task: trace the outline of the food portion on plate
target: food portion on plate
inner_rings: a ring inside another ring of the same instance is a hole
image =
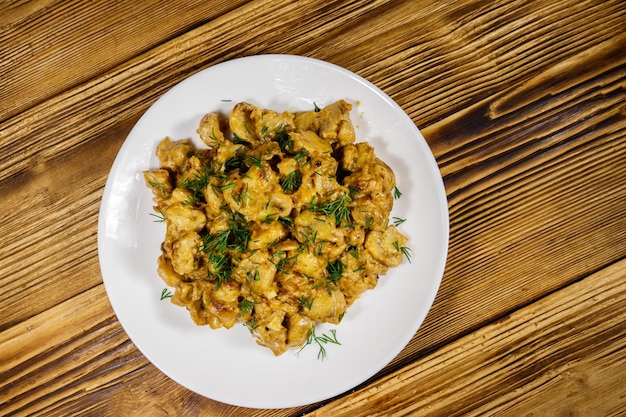
[[[258,343],[278,355],[307,344],[319,323],[339,323],[350,306],[366,291],[375,287],[379,278],[409,256],[408,240],[389,219],[397,189],[393,171],[377,157],[372,146],[365,142],[357,142],[350,114],[352,105],[343,99],[324,107],[298,112],[279,112],[242,102],[235,105],[229,115],[210,113],[202,118],[197,132],[205,147],[199,149],[188,139],[173,141],[168,137],[159,142],[156,153],[161,167],[144,172],[145,182],[153,192],[157,216],[165,223],[166,231],[157,265],[159,275],[167,285],[175,289],[171,302],[187,308],[195,324],[229,328],[238,323],[245,324]]]

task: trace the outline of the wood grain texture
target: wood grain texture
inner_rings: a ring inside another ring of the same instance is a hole
[[[107,1],[84,2],[79,0],[65,1],[4,2],[0,3],[0,43],[3,47],[3,58],[0,62],[0,78],[2,82],[2,98],[0,102],[0,120],[3,120],[42,102],[70,88],[75,87],[95,77],[102,76],[121,63],[189,30],[201,25],[241,5],[244,1],[197,1],[174,2],[166,8],[147,2],[117,2],[113,5]]]
[[[597,416],[620,415],[626,412],[626,372],[626,312],[621,308],[626,300],[626,259],[588,277],[527,307],[464,337],[399,371],[384,377],[375,387],[365,388],[306,415],[311,417],[406,416],[509,416],[530,415],[549,416],[566,415]]]
[[[608,385],[624,382],[623,345],[612,336],[625,330],[615,319],[624,313],[615,279],[622,277],[626,255],[626,37],[626,3],[618,0],[532,2],[528,1],[328,1],[172,2],[61,2],[44,1],[0,3],[0,286],[4,295],[0,318],[0,415],[128,415],[291,416],[359,409],[367,402],[375,409],[410,407],[413,382],[427,372],[437,381],[453,380],[458,390],[427,391],[415,405],[415,411],[452,412],[461,409],[502,415],[576,413],[576,407],[558,408],[556,401],[571,392],[573,403],[593,411],[595,397],[606,399],[607,415],[622,413],[626,397]],[[441,289],[425,323],[399,357],[352,395],[323,404],[280,410],[247,410],[218,403],[191,393],[162,374],[139,353],[122,330],[106,300],[98,267],[96,233],[100,196],[113,159],[136,120],[159,96],[185,77],[227,59],[259,53],[294,53],[326,60],[365,76],[393,97],[421,129],[437,158],[448,193],[451,225],[450,253]],[[541,330],[522,328],[542,350],[533,354],[525,340],[515,335],[509,317],[534,319]],[[477,335],[498,352],[476,356],[460,346],[478,342]],[[592,293],[614,309],[592,305],[581,293]],[[466,363],[469,372],[456,376],[455,366]],[[469,375],[482,364],[493,373]],[[581,297],[585,312],[566,300]],[[573,319],[576,312],[588,318],[590,325]],[[592,349],[600,334],[609,340]],[[610,375],[602,363],[614,365]],[[510,361],[504,352],[518,352]],[[553,319],[554,331],[545,327]]]

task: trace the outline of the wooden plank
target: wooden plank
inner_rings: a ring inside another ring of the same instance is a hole
[[[518,415],[531,408],[542,416],[568,412],[605,416],[619,414],[610,402],[597,403],[594,394],[623,387],[626,379],[626,355],[615,354],[626,348],[624,311],[621,307],[626,295],[622,282],[626,276],[626,261],[621,261],[457,341],[378,381],[371,387],[359,390],[310,414],[314,416],[368,416],[374,403],[385,403],[387,415]],[[9,359],[1,364],[0,375],[10,388],[0,394],[4,413],[19,412],[25,414],[43,412],[47,415],[75,415],[82,412],[91,415],[116,415],[123,412],[133,415],[147,410],[166,411],[175,415],[197,414],[228,416],[239,415],[240,409],[204,399],[185,390],[154,369],[127,341],[117,323],[111,320],[111,310],[100,286],[0,334],[0,347]],[[277,416],[300,415],[301,408],[259,411],[256,415]],[[579,393],[587,389],[588,395],[577,396],[578,403],[568,402],[563,396]],[[68,370],[52,378],[47,370],[51,367]],[[49,346],[40,345],[41,340],[49,340]],[[604,360],[609,354],[613,358],[610,364]],[[615,395],[616,406],[620,406],[619,396]],[[20,357],[25,352],[30,356],[26,360]],[[94,305],[100,312],[94,316]],[[485,386],[490,394],[484,397]],[[58,338],[68,341],[59,344]]]
[[[335,2],[322,5],[317,2],[296,5],[291,2],[252,2],[151,50],[24,113],[19,118],[7,120],[0,135],[0,144],[6,147],[7,160],[0,161],[0,178],[28,168],[28,158],[48,159],[55,152],[67,151],[93,135],[128,117],[136,117],[167,89],[190,74],[226,59],[257,53],[302,53],[331,61],[366,76],[396,98],[418,125],[424,127],[474,102],[484,99],[494,92],[541,73],[555,64],[556,60],[582,53],[591,45],[613,38],[626,14],[626,7],[620,1],[583,1],[575,13],[569,14],[570,3],[563,0],[550,7],[537,3],[494,7],[485,11],[479,2],[469,1],[447,9],[430,2]],[[530,36],[537,27],[520,24],[522,13],[539,13],[546,17],[536,24],[546,26],[542,35],[547,39],[557,38],[562,40],[545,45],[554,61],[537,62],[537,48],[524,50],[522,41]],[[519,41],[496,43],[489,52],[484,50],[484,38],[496,23],[498,32],[512,31]],[[594,22],[593,38],[583,29],[564,35],[562,25],[576,27],[581,20]],[[474,8],[480,17],[478,22],[457,22],[460,12]],[[403,25],[371,34],[369,24],[386,27],[385,20],[400,19]],[[53,146],[43,149],[14,141],[26,135],[32,138],[32,142],[45,141]],[[74,140],[56,140],[58,131],[70,131]],[[301,35],[286,44],[283,34],[296,31]],[[243,41],[250,38],[258,39],[259,43],[253,45]],[[429,138],[438,157],[437,140]],[[558,4],[561,8],[558,15],[549,14]],[[502,17],[492,22],[489,17],[500,12]],[[564,42],[572,40],[564,57]],[[213,57],[209,63],[204,58],[208,54]],[[445,136],[448,141],[459,133]],[[308,10],[305,20],[300,14]],[[280,12],[281,20],[273,19]],[[225,33],[223,27],[232,28]],[[103,104],[108,110],[102,113]],[[455,82],[455,89],[448,88]]]
[[[0,284],[6,297],[2,309],[0,331],[102,283],[97,255],[97,226],[100,201],[107,173],[120,146],[134,121],[129,122],[96,137],[92,137],[88,145],[78,147],[71,154],[60,154],[46,161],[34,161],[29,171],[10,180],[0,182],[0,210],[4,213],[0,221],[3,243],[0,247],[0,259],[11,259],[11,262],[0,262]],[[67,166],[72,166],[73,170],[67,170]]]
[[[476,197],[465,213],[451,203],[451,237],[448,261],[442,284],[434,304],[422,327],[390,367],[399,366],[419,354],[491,321],[499,314],[513,310],[590,273],[626,255],[626,242],[623,231],[626,227],[626,143],[620,137],[614,137],[603,144],[601,138],[579,149],[572,143],[573,150],[552,160],[543,161],[531,160],[525,165],[530,169],[509,183],[504,181]],[[540,166],[554,167],[541,172]]]
[[[402,365],[552,291],[624,257],[626,221],[624,102],[623,24],[626,6],[620,1],[547,2],[411,2],[287,2],[251,2],[195,29],[144,51],[80,82],[67,82],[64,93],[46,100],[0,125],[0,145],[7,155],[0,163],[0,236],[0,259],[18,260],[17,266],[0,261],[0,286],[5,290],[0,331],[14,331],[62,301],[85,297],[101,280],[97,266],[95,232],[99,199],[111,161],[137,117],[165,90],[184,77],[221,60],[252,53],[294,52],[326,59],[365,75],[394,96],[422,129],[440,162],[450,196],[452,228],[449,262],[439,296],[424,325],[401,355],[379,377]],[[103,339],[90,337],[88,332],[68,341],[68,348],[51,353],[27,344],[22,349],[34,358],[10,386],[20,391],[11,407],[68,415],[82,408],[93,410],[94,415],[120,414],[133,404],[164,408],[172,414],[197,414],[202,410],[215,415],[238,415],[242,410],[208,401],[182,388],[158,372],[131,346],[110,310],[90,324]],[[50,381],[42,361],[69,369],[58,381]],[[258,412],[262,415],[297,415],[302,409]],[[485,37],[493,32],[504,37],[485,50]],[[402,24],[375,32],[370,29],[392,19]],[[571,86],[558,76],[564,68],[574,74]],[[44,264],[29,261],[42,252],[49,258]],[[42,229],[61,231],[56,240],[42,233]],[[62,170],[68,164],[77,167],[80,177]],[[531,117],[519,119],[516,105]],[[522,17],[531,13],[539,18],[530,22]]]
[[[394,366],[422,350],[429,349],[502,313],[563,285],[569,278],[582,276],[624,255],[626,249],[619,233],[624,227],[624,148],[624,118],[619,106],[624,70],[605,62],[601,53],[588,53],[585,68],[599,62],[597,81],[576,87],[562,97],[559,112],[550,114],[556,103],[549,97],[536,97],[534,117],[497,131],[499,142],[514,135],[515,143],[504,156],[496,147],[457,156],[469,163],[460,176],[464,185],[451,198],[452,233],[449,262],[441,292],[423,328]],[[97,284],[100,278],[95,257],[95,226],[100,194],[107,168],[137,115],[133,105],[144,106],[150,101],[127,101],[128,97],[145,97],[154,85],[145,83],[154,72],[142,71],[160,59],[159,69],[165,72],[165,86],[172,83],[169,54],[173,48],[186,58],[188,68],[196,64],[196,50],[225,23],[232,23],[254,10],[256,19],[270,24],[273,10],[264,4],[254,4],[169,42],[122,68],[115,75],[97,79],[38,109],[46,114],[32,114],[7,126],[0,135],[7,147],[15,149],[15,157],[1,174],[11,178],[0,183],[3,196],[0,206],[7,215],[0,220],[8,245],[0,247],[0,259],[20,253],[18,266],[1,264],[0,284],[8,291],[1,329],[60,302],[57,297],[71,297]],[[454,145],[468,136],[464,124],[471,125],[479,138],[491,134],[495,123],[483,118],[449,116],[423,130],[442,158],[445,154],[443,143]],[[80,167],[81,177],[64,176],[59,168],[60,182],[40,174],[44,167],[61,167],[68,163]],[[470,161],[478,155],[512,167],[486,172],[471,171]],[[112,107],[120,110],[118,117],[98,111],[98,102],[84,98],[106,93]],[[598,115],[593,104],[595,95],[614,97],[613,108]],[[56,230],[63,229],[66,239],[52,241],[38,232],[48,223]],[[546,231],[554,229],[568,223],[568,233],[557,246]],[[29,264],[30,254],[45,251],[48,255],[47,265]],[[343,17],[365,18],[377,9],[357,11],[354,5]],[[614,11],[610,7],[590,9],[600,23]],[[560,116],[573,107],[585,117],[572,123]],[[35,147],[14,139],[26,135],[35,143],[46,140],[49,146]],[[536,267],[556,258],[560,273]],[[557,181],[583,172],[594,173],[574,183]],[[514,84],[504,93],[522,95],[524,83]],[[454,307],[472,297],[472,311],[460,311]],[[496,293],[497,309],[485,304],[485,294]],[[25,200],[33,203],[31,210],[11,210]],[[425,88],[424,81],[405,93],[410,97]],[[455,186],[454,170],[445,176],[447,187]],[[377,5],[397,18],[400,8]],[[81,262],[68,265],[66,253],[74,253]],[[514,265],[507,280],[498,279],[509,265]],[[318,22],[317,30],[332,27],[336,22]],[[407,28],[419,21],[419,17],[405,17]],[[510,210],[516,210],[516,218],[503,222]],[[446,102],[445,88],[440,86],[437,94]],[[416,60],[422,52],[416,49],[408,59]],[[551,120],[561,125],[557,133],[551,126]],[[78,114],[73,121],[65,119],[68,113]],[[589,208],[587,214],[576,210],[584,205]],[[371,51],[371,58],[380,57],[380,51]],[[348,45],[343,40],[344,51],[349,60]],[[18,308],[21,303],[28,303],[29,309]],[[226,46],[234,37],[218,43]],[[480,114],[470,107],[470,115]],[[468,76],[468,87],[475,81]],[[137,90],[124,91],[131,85]]]
[[[79,416],[160,415],[190,415],[239,416],[242,409],[202,397],[187,390],[157,370],[131,343],[115,318],[102,285],[98,285],[10,328],[0,332],[0,414],[5,416],[14,415]],[[267,412],[274,416],[286,416],[295,412],[296,408]]]
[[[2,123],[0,131],[0,145],[3,149],[3,158],[0,162],[0,190],[3,194],[0,207],[7,215],[0,218],[0,228],[8,244],[0,246],[0,260],[13,256],[21,262],[17,265],[0,263],[0,283],[10,296],[0,330],[30,315],[36,314],[59,302],[97,284],[100,280],[96,257],[96,230],[99,201],[108,171],[119,147],[141,113],[165,90],[200,67],[213,64],[202,59],[209,44],[216,48],[211,53],[224,59],[235,56],[243,51],[232,47],[248,37],[243,28],[255,27],[258,36],[281,36],[278,27],[302,25],[298,11],[303,9],[292,2],[259,1],[248,4],[149,51],[125,64]],[[363,6],[356,2],[337,2],[324,4],[323,19],[319,2],[309,13],[321,15],[319,20],[307,20],[304,24],[322,29],[365,14],[378,4]],[[31,253],[47,253],[45,265],[30,262]],[[51,230],[59,230],[66,239],[52,239],[44,225],[51,225]],[[68,164],[75,166],[82,175],[68,174],[62,170]],[[67,265],[68,253],[74,254],[81,262]],[[30,210],[13,210],[26,202],[30,202]],[[278,11],[285,13],[285,19],[275,20]],[[30,309],[17,308],[23,302],[29,302]],[[224,32],[223,27],[233,28]]]
[[[490,415],[515,416],[532,414],[550,416],[561,415],[610,416],[626,413],[623,398],[626,392],[626,313],[623,308],[626,298],[626,260],[622,260],[560,291],[546,297],[435,352],[369,386],[307,414],[312,417],[403,416],[467,416]]]
[[[0,333],[0,350],[2,354],[0,365],[0,378],[4,387],[0,392],[0,403],[3,415],[15,414],[30,415],[57,407],[73,395],[88,390],[93,382],[84,376],[106,373],[108,380],[135,370],[138,364],[146,364],[145,360],[132,346],[114,318],[102,286],[98,286],[20,324]],[[107,355],[100,355],[100,345],[106,346]]]
[[[74,0],[61,2],[44,1],[26,2],[0,2],[0,77],[2,84],[0,91],[0,122],[48,99],[61,92],[104,74],[120,64],[158,45],[164,41],[176,37],[246,3],[242,0],[166,2],[162,1],[140,2],[81,1]]]

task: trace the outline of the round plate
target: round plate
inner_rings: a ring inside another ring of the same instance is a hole
[[[412,338],[430,309],[441,281],[446,258],[449,232],[447,201],[442,179],[431,151],[415,124],[392,99],[368,81],[338,66],[314,59],[287,55],[261,55],[224,62],[202,71],[181,82],[156,101],[135,125],[117,155],[105,187],[99,217],[98,244],[99,258],[104,284],[115,313],[133,343],[161,371],[183,386],[208,398],[238,406],[261,408],[293,407],[321,401],[345,392],[368,379],[390,362]],[[354,104],[351,115],[359,141],[367,141],[374,146],[377,155],[394,170],[402,196],[396,200],[391,216],[407,220],[398,229],[410,238],[411,263],[405,261],[380,279],[377,287],[367,292],[350,307],[339,325],[319,325],[317,335],[334,330],[341,345],[327,344],[325,360],[318,359],[318,348],[312,344],[301,351],[293,350],[277,357],[268,349],[257,345],[245,326],[216,330],[194,324],[186,310],[160,298],[165,286],[155,270],[165,227],[152,216],[152,195],[145,185],[141,171],[159,167],[155,151],[158,142],[168,135],[173,140],[191,138],[200,147],[196,129],[204,113],[219,111],[228,114],[237,102],[243,101],[274,110],[312,110],[315,105],[322,107],[342,98]]]

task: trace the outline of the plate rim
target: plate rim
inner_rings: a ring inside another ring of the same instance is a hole
[[[121,155],[128,151],[130,144],[129,140],[151,109],[172,91],[185,83],[193,83],[196,78],[202,74],[220,67],[224,68],[230,65],[238,65],[268,60],[281,60],[305,62],[325,67],[349,77],[374,93],[409,120],[417,133],[417,137],[423,142],[417,145],[426,150],[425,154],[432,170],[438,174],[438,180],[435,186],[440,206],[445,209],[440,220],[442,228],[441,256],[435,269],[437,273],[434,280],[435,284],[425,313],[408,339],[393,355],[384,365],[371,371],[370,377],[377,373],[402,351],[422,325],[427,314],[431,310],[442,281],[448,254],[449,240],[449,213],[447,197],[442,177],[434,156],[430,147],[413,121],[395,101],[381,89],[371,82],[355,73],[335,64],[314,58],[296,55],[278,54],[264,54],[243,57],[221,62],[199,71],[175,84],[153,102],[140,117],[129,132],[118,152],[108,174],[101,201],[98,218],[98,260],[106,292],[117,318],[129,339],[146,358],[159,370],[180,385],[205,397],[237,406],[257,408],[282,408],[306,405],[330,398],[327,394],[310,401],[303,402],[278,404],[271,406],[256,407],[255,404],[235,403],[210,396],[192,389],[165,370],[155,362],[151,356],[145,352],[143,347],[136,343],[111,299],[101,255],[105,241],[101,226],[106,221],[103,209],[109,204],[110,194],[115,175],[118,173]],[[338,395],[354,387],[353,385],[333,395]]]

